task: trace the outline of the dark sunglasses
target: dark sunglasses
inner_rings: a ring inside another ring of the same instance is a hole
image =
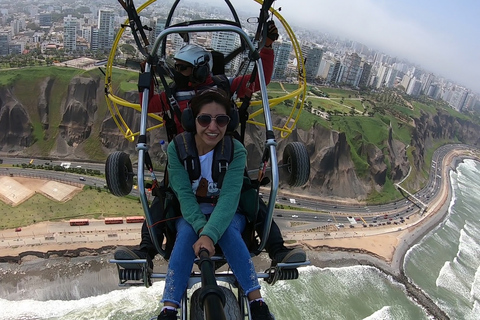
[[[230,121],[230,117],[227,115],[217,115],[216,117],[212,117],[212,116],[207,114],[204,114],[197,116],[196,119],[200,126],[205,127],[209,126],[213,119],[216,123],[219,127],[225,127]]]
[[[179,64],[175,64],[175,67],[176,71],[182,72],[183,71],[188,70],[186,69],[190,68],[192,67],[189,65]]]

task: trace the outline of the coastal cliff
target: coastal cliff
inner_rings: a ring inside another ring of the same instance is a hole
[[[476,146],[479,139],[480,126],[467,120],[457,118],[438,108],[435,114],[421,113],[420,117],[407,121],[412,126],[410,145],[397,139],[391,126],[381,143],[375,145],[365,140],[361,131],[352,136],[317,123],[307,130],[297,128],[287,139],[278,139],[279,162],[287,142],[298,141],[305,143],[310,159],[311,167],[310,180],[300,189],[292,190],[284,181],[280,180],[280,188],[287,192],[294,191],[313,196],[326,197],[339,201],[365,201],[372,192],[380,193],[388,182],[395,183],[403,179],[413,167],[418,173],[423,171],[426,164],[426,151],[440,141],[455,141]],[[0,88],[0,154],[20,157],[34,155],[52,159],[89,160],[103,161],[110,152],[122,150],[136,157],[135,143],[126,140],[116,126],[115,120],[107,109],[101,76],[74,75],[62,91],[58,89],[58,80],[53,75],[39,79],[31,91],[32,96],[28,99],[17,89],[18,84]],[[260,163],[265,139],[264,127],[247,126],[245,143],[253,169]],[[164,129],[151,131],[148,135],[152,159],[160,159],[163,154],[157,141],[166,140]],[[140,120],[140,113],[130,108],[121,108],[120,112],[128,125],[138,131]],[[122,92],[117,94],[127,101],[138,102],[138,92],[132,91]],[[419,188],[425,181],[425,175],[418,175],[408,183],[411,188]],[[273,114],[274,125],[281,123],[284,119]],[[407,153],[407,146],[412,149],[410,157]],[[149,120],[150,124],[155,124],[154,120]],[[47,142],[53,140],[51,147]],[[95,155],[90,151],[96,149]],[[44,143],[41,148],[39,142]]]

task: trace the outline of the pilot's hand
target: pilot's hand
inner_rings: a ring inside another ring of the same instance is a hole
[[[267,38],[265,44],[265,46],[270,47],[274,41],[276,41],[278,38],[279,37],[278,30],[273,20],[269,20],[267,23]]]
[[[209,253],[209,257],[212,257],[215,253],[215,248],[212,240],[207,236],[203,235],[194,243],[193,248],[196,256],[199,256],[199,253],[200,249],[206,249]]]
[[[143,60],[140,64],[141,73],[144,73],[145,72],[145,68],[146,66],[147,60]],[[151,72],[156,73],[156,65],[151,65]]]

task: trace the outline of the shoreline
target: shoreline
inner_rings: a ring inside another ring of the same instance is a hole
[[[381,234],[357,237],[346,237],[339,239],[315,239],[301,239],[292,246],[301,246],[306,250],[310,265],[320,268],[339,268],[353,266],[369,266],[377,269],[385,275],[390,277],[396,282],[404,286],[406,294],[435,319],[449,319],[447,314],[421,289],[411,282],[404,272],[404,262],[407,252],[427,234],[441,225],[447,216],[452,198],[452,191],[450,177],[451,170],[456,170],[458,164],[466,159],[478,160],[478,158],[453,151],[445,156],[440,191],[430,203],[427,211],[424,215],[417,218],[410,218],[408,227],[386,227]],[[54,245],[50,244],[41,246],[41,250],[25,250],[25,247],[11,248],[0,251],[0,279],[7,285],[15,287],[15,283],[29,276],[38,276],[45,280],[62,272],[67,279],[71,274],[70,270],[76,269],[80,274],[84,270],[92,270],[109,278],[115,273],[116,267],[107,261],[113,257],[113,252],[118,245],[133,247],[138,246],[138,239],[128,241],[118,239],[112,243],[98,242],[94,244],[82,245],[73,243],[68,245],[58,244]],[[266,271],[272,263],[265,252],[253,258],[257,272]],[[154,272],[166,272],[167,262],[157,255],[154,261]],[[290,235],[298,234],[291,230],[283,237],[287,241]],[[4,255],[5,251],[10,252],[8,256]],[[127,233],[134,230],[127,228]],[[296,226],[292,224],[291,229]]]
[[[372,265],[394,275],[400,275],[403,271],[403,263],[408,250],[442,222],[448,213],[448,207],[451,201],[452,193],[450,189],[450,179],[449,174],[450,170],[455,170],[458,164],[465,159],[472,158],[463,153],[454,151],[446,155],[442,172],[442,187],[437,199],[432,200],[432,211],[418,221],[400,231],[387,230],[377,235],[368,235],[361,237],[346,237],[339,239],[312,239],[297,239],[292,246],[296,247],[301,246],[307,251],[307,255],[312,265],[319,267],[335,267],[367,264]],[[58,244],[44,244],[33,246],[21,246],[14,248],[0,249],[0,263],[21,263],[35,258],[46,259],[54,257],[75,257],[96,256],[106,254],[113,254],[114,249],[119,245],[134,247],[138,245],[139,239],[127,241],[118,240],[84,243]],[[292,237],[300,235],[304,238],[309,234],[290,231],[284,232],[284,240],[288,240]],[[379,244],[385,244],[384,248],[379,248]]]

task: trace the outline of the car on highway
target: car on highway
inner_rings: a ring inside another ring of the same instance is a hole
[[[79,177],[79,180],[81,181],[85,181],[87,180],[83,177]]]
[[[294,218],[298,218],[298,215],[293,215],[290,217]]]

